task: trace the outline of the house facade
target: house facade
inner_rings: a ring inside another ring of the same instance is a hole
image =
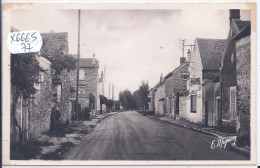
[[[71,74],[73,73],[69,72],[65,69],[64,69],[59,76],[54,76],[54,72],[52,72],[53,78],[52,84],[53,100],[56,104],[60,106],[61,113],[60,120],[62,124],[64,124],[70,122],[72,118],[71,110],[70,110],[72,105],[70,101],[70,93],[72,84],[70,78]],[[51,58],[51,59],[58,56],[62,54],[67,54],[69,53],[68,48],[68,33],[64,32],[58,33],[52,32],[50,33],[42,33],[43,44],[41,49],[40,52],[43,57],[47,58]]]
[[[242,38],[239,38],[241,34],[240,33],[246,26],[250,24],[250,22],[248,21],[244,21],[240,20],[240,10],[230,10],[230,28],[229,33],[227,38],[228,44],[225,53],[224,57],[223,57],[220,71],[221,73],[220,79],[221,91],[221,110],[222,120],[221,125],[226,126],[236,129],[237,125],[237,116],[238,118],[237,111],[238,113],[237,104],[237,84],[238,80],[237,78],[239,75],[241,71],[238,67],[240,62],[239,61],[237,66],[237,55],[239,51],[237,53],[237,48],[239,48],[240,40]],[[250,39],[251,38],[247,37],[247,43],[250,43]],[[245,67],[239,67],[243,69]],[[241,55],[241,50],[240,53]]]
[[[16,88],[11,84],[11,127],[10,132],[11,136],[10,137],[11,143],[22,142],[27,141],[31,139],[35,139],[39,138],[42,134],[47,132],[50,130],[50,126],[51,118],[50,118],[52,103],[52,89],[51,66],[51,62],[45,58],[36,54],[35,56],[37,61],[39,62],[39,66],[45,71],[39,73],[39,79],[33,84],[37,92],[29,97],[25,97],[22,93],[18,92]]]
[[[226,47],[226,40],[218,39],[205,39],[195,38],[195,45],[191,53],[188,57],[189,66],[188,71],[190,74],[190,78],[187,82],[188,95],[187,100],[187,113],[186,115],[188,119],[193,122],[211,126],[216,126],[218,121],[217,112],[214,107],[215,106],[214,95],[214,83],[219,81],[220,74],[219,67],[222,58]]]
[[[233,39],[235,40],[236,56],[236,76],[237,80],[236,91],[236,104],[237,116],[238,116],[236,129],[238,134],[238,143],[242,144],[246,142],[246,145],[250,146],[250,115],[251,117],[250,110],[251,106],[250,102],[251,98],[251,86],[250,88],[251,80],[251,23],[250,23],[244,27]]]
[[[155,115],[164,116],[166,113],[165,96],[165,81],[162,77],[161,75],[160,81],[154,88],[154,101],[155,109],[154,107]]]
[[[100,99],[98,86],[99,82],[98,70],[99,68],[99,61],[94,57],[92,58],[80,58],[79,63],[79,80],[78,97],[78,101],[80,113],[84,113],[85,108],[87,108],[91,111],[91,115],[95,116],[95,115],[99,113],[100,109]],[[73,73],[75,74],[71,76],[71,80],[73,81],[73,87],[76,88],[76,82],[77,72],[76,69]],[[75,95],[71,98],[73,105],[72,105],[74,108],[72,110],[75,116],[75,107],[76,94],[74,94]],[[81,114],[83,115],[82,118],[85,114]]]

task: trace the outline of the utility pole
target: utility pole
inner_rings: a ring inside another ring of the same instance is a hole
[[[186,46],[190,46],[191,48],[192,51],[192,47],[196,45],[189,44],[191,45],[185,45],[185,41],[186,43],[187,39],[179,39],[180,44],[181,43],[182,57],[184,57],[184,53],[185,49]]]
[[[78,108],[78,93],[79,87],[78,89],[79,85],[78,87],[79,83],[79,67],[80,51],[80,10],[79,8],[78,15],[78,60],[77,65],[78,63],[77,68],[77,76],[76,91],[76,118],[77,122],[79,119],[78,116],[79,118],[78,113],[79,109]]]

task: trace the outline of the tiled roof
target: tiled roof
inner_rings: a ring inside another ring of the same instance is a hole
[[[219,70],[219,66],[221,63],[222,57],[224,56],[226,47],[227,40],[221,39],[205,39],[197,38],[197,41],[201,58],[203,69],[204,70]]]
[[[68,33],[64,32],[60,33],[41,33],[41,34],[43,41],[42,47],[40,51],[41,55],[48,58],[52,57],[56,54],[62,53],[67,54],[68,54]]]
[[[99,62],[96,58],[95,60],[95,64],[91,64],[93,63],[93,58],[80,58],[79,65],[79,67],[83,68],[87,68],[91,67],[89,68],[93,67],[94,69],[94,67],[98,68],[99,66]]]

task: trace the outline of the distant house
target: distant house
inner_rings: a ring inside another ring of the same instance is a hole
[[[226,46],[226,40],[220,39],[207,39],[195,38],[195,45],[191,54],[188,58],[189,66],[188,70],[190,74],[190,78],[187,82],[188,95],[187,102],[187,119],[193,122],[200,123],[206,125],[212,126],[216,126],[218,122],[218,117],[215,107],[214,83],[219,81],[220,76],[220,72],[219,67],[221,63],[221,60],[224,54]]]
[[[238,137],[246,136],[250,135],[250,85],[251,77],[250,79],[251,63],[251,21],[246,21],[240,20],[240,10],[230,10],[230,30],[228,36],[228,45],[224,56],[222,60],[221,69],[221,76],[220,80],[221,88],[221,95],[222,125],[231,127],[238,132]]]
[[[171,72],[164,77],[165,83],[165,97],[166,111],[166,115],[170,117],[178,118],[180,113],[180,100],[183,100],[182,98],[180,99],[180,96],[186,96],[187,92],[187,87],[186,80],[183,80],[182,77],[182,73],[187,73],[189,65],[186,61],[185,57],[181,57],[180,60],[180,66],[179,66]]]
[[[79,63],[79,80],[78,97],[79,109],[83,114],[86,107],[87,108],[91,110],[91,115],[95,115],[99,113],[100,107],[100,98],[98,88],[99,77],[98,74],[99,65],[99,61],[93,56],[93,58],[80,58]],[[77,72],[76,69],[73,73],[75,74],[73,76],[72,74],[73,87],[76,88],[76,80]],[[76,97],[75,93],[74,95],[71,99],[73,104],[74,109],[73,111],[75,114],[75,103]]]
[[[154,104],[155,108],[154,106],[155,115],[164,116],[166,113],[165,96],[165,81],[163,77],[161,76],[163,75],[161,75],[159,83],[158,83],[153,87],[154,93]]]

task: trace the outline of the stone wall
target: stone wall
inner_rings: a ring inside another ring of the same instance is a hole
[[[242,38],[236,42],[236,50],[237,56],[236,60],[237,88],[236,86],[237,92],[237,105],[238,123],[237,128],[238,132],[238,136],[249,135],[250,135],[250,97],[251,99],[250,93],[251,95],[250,85],[251,79],[250,81],[251,73],[250,75],[251,67],[251,51],[250,46],[251,48],[250,36],[246,36],[248,37]]]
[[[180,96],[179,99],[179,117],[182,119],[188,119],[187,112],[187,103],[186,98],[188,97],[184,96]]]
[[[232,22],[227,41],[228,41],[228,44],[223,61],[221,67],[220,75],[221,89],[221,102],[222,120],[223,120],[222,124],[232,126],[230,114],[230,87],[235,86],[236,84],[236,60],[235,43],[233,39],[232,38],[232,30],[234,30],[234,22]]]
[[[39,60],[40,65],[45,71],[43,74],[43,81],[40,85],[40,89],[38,89],[36,93],[33,95],[34,99],[29,101],[33,102],[32,103],[29,109],[29,138],[32,139],[38,138],[43,132],[46,132],[50,130],[50,120],[51,108],[52,92],[52,88],[51,67],[51,62],[50,62],[46,59],[42,57],[38,57],[38,62]]]
[[[68,72],[65,68],[65,70],[63,70],[60,76],[60,78],[62,85],[61,106],[61,121],[64,125],[66,122],[70,122],[71,120],[72,115],[71,114],[71,110],[70,95],[70,88],[71,84],[70,77],[72,74],[72,72]]]

